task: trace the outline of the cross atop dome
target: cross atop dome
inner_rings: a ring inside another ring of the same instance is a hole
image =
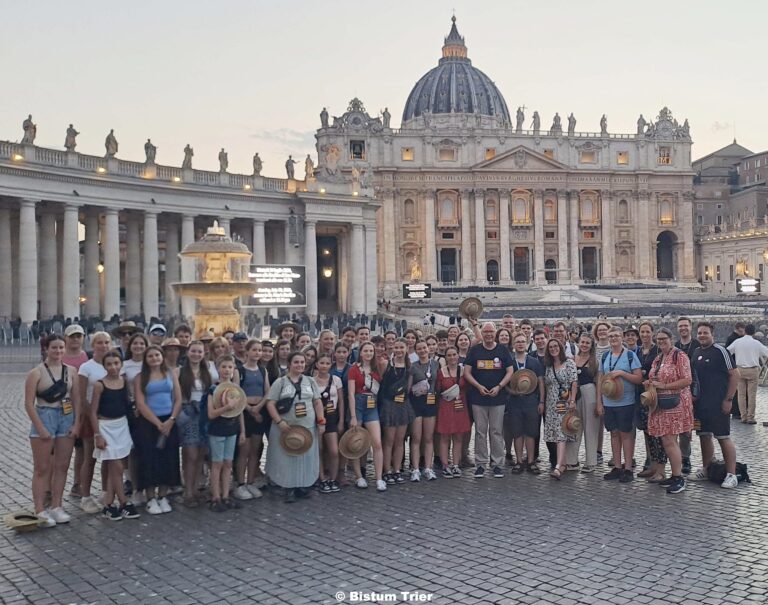
[[[467,58],[467,48],[464,39],[459,33],[456,26],[456,18],[454,14],[451,19],[452,23],[451,29],[448,36],[444,40],[444,45],[442,49],[442,54],[443,58]]]

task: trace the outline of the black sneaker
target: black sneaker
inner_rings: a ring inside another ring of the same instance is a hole
[[[225,499],[223,502],[227,509],[240,509],[241,507],[240,503],[237,500],[233,499]]]
[[[123,518],[123,516],[118,508],[114,506],[105,507],[103,513],[105,517],[111,521],[121,521]]]
[[[656,483],[661,487],[668,487],[672,485],[675,481],[675,477],[672,476],[670,477]]]
[[[482,465],[478,465],[475,470],[474,477],[477,478],[483,478],[485,473],[485,469]]]
[[[295,494],[297,498],[306,499],[310,498],[311,494],[310,490],[303,488],[296,488],[295,490]]]
[[[394,485],[395,483],[395,477],[393,473],[389,473],[385,474],[384,479],[388,486],[389,485]]]
[[[504,477],[504,473],[502,469],[498,466],[493,467],[493,477],[496,478],[502,478]]]
[[[128,501],[122,508],[121,513],[124,519],[135,519],[140,517],[140,515],[137,511],[134,504]]]
[[[690,474],[690,473],[692,469],[690,458],[684,458],[686,457],[682,458],[682,473],[685,474]]]
[[[405,483],[405,479],[403,476],[402,472],[396,472],[394,475],[394,480],[396,484],[401,484]]]
[[[296,497],[295,490],[293,489],[286,489],[285,491],[284,498],[284,502],[287,503],[293,503],[296,501]],[[223,509],[226,510],[226,507]]]
[[[210,509],[214,512],[219,513],[226,512],[228,509],[226,505],[220,500],[213,500],[210,504]]]
[[[623,469],[619,481],[621,483],[628,483],[633,481],[634,479],[634,475],[631,469]]]
[[[613,480],[620,479],[622,475],[622,470],[614,466],[609,473],[604,474],[603,479],[606,480]]]
[[[673,482],[667,487],[666,492],[669,494],[676,494],[681,492],[685,490],[686,484],[685,479],[681,476],[677,477],[673,477]]]
[[[330,489],[332,493],[336,493],[341,491],[341,488],[338,481],[334,480],[332,480],[328,483],[330,484]]]
[[[331,488],[330,481],[326,480],[321,482],[319,490],[321,494],[327,494],[331,493],[332,489]]]

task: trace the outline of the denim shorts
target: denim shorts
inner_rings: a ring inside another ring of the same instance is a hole
[[[69,432],[73,425],[75,420],[75,412],[65,415],[60,407],[57,408],[49,407],[36,406],[37,413],[40,418],[43,425],[53,438],[67,437]],[[33,423],[28,437],[40,437]]]
[[[356,416],[357,422],[361,425],[368,422],[379,422],[380,419],[376,402],[376,397],[368,394],[355,394],[355,400]],[[369,398],[373,397],[373,407],[369,407]]]
[[[234,459],[235,447],[238,439],[238,435],[222,436],[209,435],[209,450],[211,462],[216,462],[231,461]]]

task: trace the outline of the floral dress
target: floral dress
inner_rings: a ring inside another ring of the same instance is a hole
[[[657,408],[648,418],[648,434],[655,437],[661,437],[665,435],[676,435],[691,431],[693,427],[693,408],[691,392],[689,387],[685,387],[680,393],[680,402],[674,409],[664,410]],[[691,377],[691,371],[689,357],[676,348],[665,355],[661,354],[656,358],[649,373],[649,380],[665,383],[669,383]],[[674,395],[673,391],[658,389],[658,396]]]
[[[557,406],[560,396],[560,391],[572,388],[572,383],[577,381],[577,368],[573,360],[567,359],[556,371],[553,366],[548,366],[545,373],[545,384],[546,396],[545,407],[544,438],[545,442],[560,442],[575,441],[575,437],[566,436],[562,430],[562,420],[567,410],[567,406],[559,412]]]

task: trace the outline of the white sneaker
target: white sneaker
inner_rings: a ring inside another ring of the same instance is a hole
[[[421,474],[419,470],[420,469],[415,469],[411,471],[410,481],[413,482],[420,482],[421,478]]]
[[[382,492],[387,490],[387,485],[385,481],[383,480],[377,480],[376,485],[377,491]]]
[[[436,474],[432,468],[426,468],[424,472],[425,477],[428,481],[432,481],[437,479],[437,475]]]
[[[58,524],[64,524],[70,522],[71,516],[67,513],[66,513],[62,507],[57,507],[49,511],[49,516]]]
[[[172,511],[171,505],[170,504],[166,497],[162,497],[161,499],[157,501],[160,509],[162,513],[168,513]]]
[[[153,498],[147,502],[146,508],[148,513],[152,515],[158,515],[164,513],[160,506],[158,501],[154,498]]]
[[[365,479],[361,477],[355,482],[356,487],[362,489],[364,489],[368,487],[368,483]]]
[[[146,506],[147,502],[145,494],[143,491],[135,491],[131,498],[131,502],[136,506]]]
[[[255,484],[248,484],[245,486],[248,491],[252,497],[252,498],[257,499],[262,497],[262,493],[258,487],[257,488]]]
[[[688,479],[694,481],[704,481],[708,480],[708,476],[706,468],[698,468],[695,473],[689,474]]]
[[[233,491],[234,498],[241,500],[249,500],[254,498],[253,494],[250,491],[246,485],[240,485]]]
[[[81,499],[81,508],[85,513],[90,514],[95,514],[102,512],[103,506],[98,503],[93,496],[88,496]]]
[[[728,473],[725,478],[721,485],[722,488],[729,489],[735,489],[738,485],[738,479],[734,474]]]
[[[48,510],[44,510],[36,515],[38,521],[37,522],[38,527],[42,528],[46,528],[55,527],[57,523]]]

